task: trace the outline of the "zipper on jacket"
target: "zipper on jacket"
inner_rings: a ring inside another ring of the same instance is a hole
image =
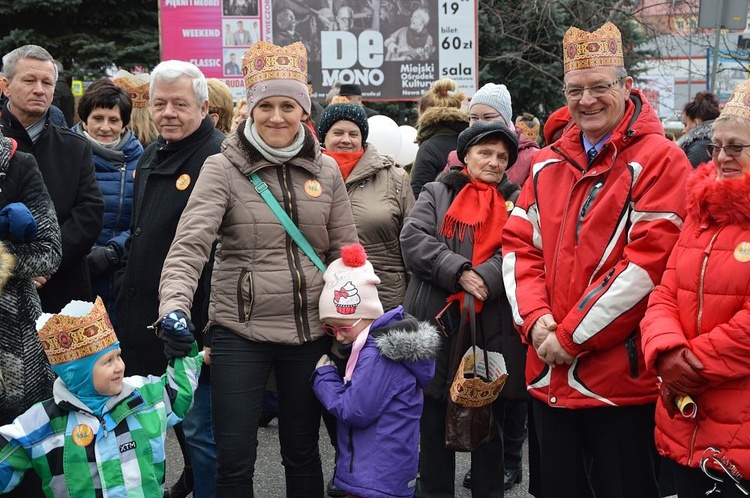
[[[240,323],[245,323],[249,322],[253,302],[254,298],[252,290],[252,273],[246,269],[243,268],[238,279],[237,288],[238,318]],[[247,281],[248,295],[248,301],[246,301],[243,294],[243,290]]]
[[[348,431],[349,437],[348,448],[350,452],[349,474],[353,474],[354,472],[353,466],[354,462],[354,456],[353,433],[353,428],[349,427]]]
[[[721,226],[714,234],[706,248],[704,250],[703,262],[702,263],[700,275],[698,296],[699,300],[699,304],[697,318],[697,334],[701,335],[701,326],[704,303],[704,295],[703,297],[705,275],[708,261],[712,247],[721,229]]]
[[[303,301],[302,288],[302,276],[294,256],[294,244],[287,233],[286,238],[287,253],[292,266],[297,285],[296,293],[297,293],[296,299],[299,305],[295,318],[298,330],[298,334],[302,343],[304,343],[311,339],[305,332],[304,325],[306,319],[302,315],[302,305]],[[282,168],[283,187],[286,192],[286,197],[287,211],[293,222],[297,225],[299,221],[292,219],[293,211],[293,207],[291,202],[292,194],[288,184],[287,167]]]
[[[605,289],[607,284],[611,278],[616,268],[612,268],[605,277],[600,285],[596,287],[587,293],[579,303],[578,308],[579,312],[583,310],[591,299],[599,293]]]
[[[638,378],[639,374],[638,363],[638,353],[636,345],[636,330],[625,340],[625,345],[629,361],[630,369],[630,374],[632,379]]]
[[[118,229],[119,225],[119,222],[121,218],[124,201],[126,179],[126,175],[127,171],[126,168],[127,164],[123,163],[120,169],[120,179],[119,200],[117,214],[114,226],[114,234],[119,234],[120,230]]]
[[[690,466],[692,458],[694,451],[695,441],[699,424],[699,418],[696,414],[694,430],[691,436],[687,465]]]
[[[576,228],[575,237],[576,246],[578,245],[579,239],[579,234],[582,226],[583,220],[604,184],[604,180],[599,179],[590,189],[586,198],[580,210]]]

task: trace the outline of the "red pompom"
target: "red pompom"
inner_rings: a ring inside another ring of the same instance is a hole
[[[351,267],[359,267],[364,265],[367,260],[367,256],[362,244],[357,243],[341,247],[341,254],[344,265]]]

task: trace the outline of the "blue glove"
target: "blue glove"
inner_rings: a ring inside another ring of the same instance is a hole
[[[195,328],[190,319],[187,315],[180,311],[175,311],[166,314],[161,320],[159,336],[164,342],[164,352],[167,359],[180,358],[185,357],[191,350],[193,345]]]
[[[0,240],[10,239],[22,243],[35,241],[37,232],[37,224],[30,210],[22,203],[15,202],[7,205],[0,210]]]

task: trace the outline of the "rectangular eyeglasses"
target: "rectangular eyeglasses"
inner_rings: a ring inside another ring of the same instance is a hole
[[[722,146],[715,144],[707,144],[706,149],[709,155],[714,158],[718,157],[721,150],[723,149],[725,153],[728,157],[739,157],[742,153],[744,148],[750,147],[750,144],[730,144]]]
[[[618,79],[608,84],[600,84],[589,87],[577,88],[563,88],[563,93],[569,101],[580,101],[583,97],[585,91],[588,90],[592,98],[600,98],[609,94],[609,90],[614,86],[622,82],[622,78],[618,78]]]

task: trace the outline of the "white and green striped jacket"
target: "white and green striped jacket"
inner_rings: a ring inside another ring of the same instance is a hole
[[[34,405],[11,424],[0,427],[0,494],[8,492],[18,485],[26,471],[33,470],[40,476],[46,497],[85,498],[93,497],[161,498],[165,472],[165,443],[166,431],[181,420],[192,404],[194,391],[197,386],[203,356],[195,345],[190,356],[171,361],[163,377],[128,377],[123,380],[123,391],[108,402],[101,417],[94,415],[57,379],[54,386],[54,398]],[[86,428],[90,428],[94,438],[86,446],[87,438],[72,435]]]

